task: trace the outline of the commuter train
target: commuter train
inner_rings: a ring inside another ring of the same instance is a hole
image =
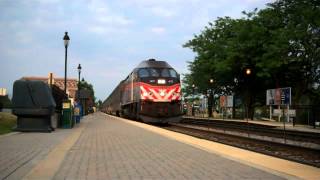
[[[125,80],[121,81],[108,98],[103,102],[101,111],[106,113],[133,119],[135,119],[150,123],[160,123],[179,122],[182,114],[181,97],[180,75],[165,61],[158,61],[154,59],[148,59],[150,60],[143,61],[129,74]]]

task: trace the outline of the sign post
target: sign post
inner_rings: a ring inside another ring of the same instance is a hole
[[[288,123],[290,120],[290,114],[291,96],[291,87],[285,87],[287,88],[283,88],[271,89],[267,90],[266,95],[266,104],[270,106],[270,111],[272,110],[272,106],[274,105],[278,105],[279,109],[277,109],[281,112],[281,106],[286,106],[287,110],[287,114],[286,112],[287,117],[285,121],[285,114],[284,109],[283,112],[284,113],[279,113],[279,114],[278,118],[280,122],[280,114],[284,115],[282,116],[284,117],[283,120],[284,140],[286,144],[285,122],[287,120]],[[270,120],[272,116],[270,112]]]

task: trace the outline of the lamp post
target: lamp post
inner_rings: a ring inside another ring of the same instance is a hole
[[[196,115],[195,114],[194,109],[194,98],[195,94],[194,96],[195,90],[195,84],[192,84],[192,92],[193,96],[192,103],[192,116]]]
[[[247,101],[246,105],[247,103],[246,108],[246,117],[248,122],[249,114],[249,79],[252,72],[250,68],[246,68],[245,70],[245,74],[247,77]]]
[[[65,32],[65,34],[63,38],[64,42],[65,50],[65,70],[64,85],[64,91],[66,95],[67,83],[67,51],[70,39],[68,35],[68,32]]]
[[[236,102],[235,104],[236,100],[235,101],[236,97],[236,90],[238,86],[238,78],[235,77],[234,79],[234,83],[233,96],[233,101],[232,114],[232,118],[235,119],[235,117],[236,115],[235,116],[236,110]]]
[[[245,74],[247,77],[247,95],[246,110],[246,117],[247,129],[248,137],[250,136],[249,133],[249,102],[250,104],[249,100],[250,101],[249,97],[250,99],[249,94],[249,79],[251,75],[252,72],[250,68],[246,68],[245,70]]]
[[[79,97],[77,97],[80,104],[80,78],[81,70],[82,68],[80,63],[77,68],[78,70],[78,91],[77,96]]]
[[[213,92],[213,88],[212,88],[214,81],[215,80],[211,78],[209,82],[210,82],[210,92],[209,96],[210,100],[210,107],[208,103],[208,111],[209,109],[208,113],[208,117],[212,117],[212,113],[213,101],[214,98],[213,95],[214,97]],[[208,102],[209,104],[209,101]]]

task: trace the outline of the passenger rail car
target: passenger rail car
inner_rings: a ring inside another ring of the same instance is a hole
[[[174,122],[178,122],[182,116],[180,75],[165,61],[158,61],[151,59],[146,61],[142,61],[127,77],[127,78],[120,83],[111,94],[103,103],[102,107],[102,111],[106,113],[141,120],[145,122],[163,123]]]

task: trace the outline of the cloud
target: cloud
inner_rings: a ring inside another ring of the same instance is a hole
[[[166,31],[167,30],[163,27],[155,27],[151,28],[151,31],[156,34],[164,34]]]
[[[167,9],[169,8],[159,7],[153,7],[152,9],[151,7],[151,12],[155,15],[157,16],[164,17],[168,18],[174,16],[175,14],[176,13],[172,10]]]
[[[119,12],[120,11],[114,11],[114,9],[108,4],[104,1],[98,0],[93,0],[88,3],[88,8],[90,16],[85,18],[87,25],[88,23],[87,30],[90,32],[100,35],[107,33],[120,33],[126,31],[127,27],[128,26],[132,24],[133,24],[133,20],[132,20]]]
[[[168,61],[179,73],[187,72],[187,61],[192,61],[195,55],[190,49],[182,48],[182,44],[193,38],[193,34],[198,34],[207,25],[208,21],[214,21],[216,17],[226,15],[240,18],[242,10],[252,10],[256,7],[263,7],[264,3],[272,0],[246,0],[242,1],[230,0],[125,0],[118,1],[114,0],[71,0],[67,1],[57,0],[41,0],[19,1],[1,0],[0,21],[0,41],[5,43],[0,43],[0,86],[11,88],[14,80],[25,75],[34,75],[47,76],[48,72],[54,72],[57,76],[64,77],[64,50],[62,39],[65,30],[69,31],[71,42],[68,53],[68,77],[78,77],[76,68],[79,62],[84,67],[81,76],[94,85],[97,97],[104,99],[120,81],[124,79],[135,66],[142,60],[152,57]]]
[[[115,26],[123,26],[130,25],[132,22],[133,21],[125,17],[117,15],[110,15],[108,16],[102,16],[98,17],[98,21],[101,23],[110,25]]]
[[[106,28],[102,26],[90,26],[89,28],[88,26],[88,31],[91,32],[98,34],[102,34],[108,32],[107,28]]]

